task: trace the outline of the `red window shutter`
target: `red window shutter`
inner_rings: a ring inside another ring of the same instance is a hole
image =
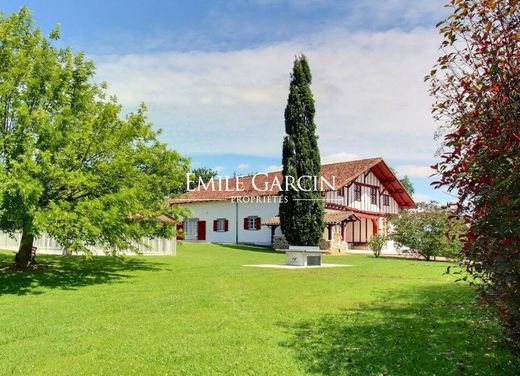
[[[229,222],[226,218],[224,222],[224,231],[227,232],[229,227]]]
[[[255,220],[255,224],[256,230],[260,230],[261,228],[261,219],[262,218],[258,217]]]
[[[176,239],[178,240],[182,240],[184,238],[183,227],[184,226],[183,222],[180,222],[176,224]]]
[[[218,228],[217,225],[218,221],[216,220],[214,220],[213,223],[213,231],[216,232]]]
[[[206,240],[206,221],[198,221],[197,224],[198,240]]]
[[[246,218],[248,217],[244,218],[243,226],[244,230],[248,230],[248,218]]]

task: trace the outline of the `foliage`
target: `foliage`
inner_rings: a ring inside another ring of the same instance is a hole
[[[398,215],[390,218],[392,229],[390,237],[396,242],[398,247],[406,247],[417,252],[429,261],[432,257],[439,256],[451,258],[455,258],[459,256],[461,251],[461,244],[460,237],[463,232],[463,224],[460,220],[452,218],[449,211],[440,207],[434,202],[428,203],[419,203],[417,209],[404,211]]]
[[[194,189],[198,186],[199,180],[200,179],[205,183],[206,183],[217,176],[218,172],[215,170],[209,168],[203,167],[198,167],[200,168],[196,168],[191,171],[192,175],[191,176],[190,189]]]
[[[285,124],[286,134],[283,144],[283,174],[282,195],[287,198],[280,205],[280,218],[282,231],[290,245],[318,245],[325,227],[324,216],[324,205],[322,199],[322,192],[313,189],[313,182],[308,179],[302,180],[302,189],[295,189],[286,185],[286,177],[292,177],[296,181],[303,176],[309,176],[320,177],[321,164],[314,120],[315,110],[314,100],[310,87],[312,79],[310,68],[305,56],[301,55],[295,59],[290,85],[288,101],[285,111]]]
[[[352,255],[348,257],[325,256],[325,263],[352,264],[356,267],[302,270],[297,273],[271,269],[242,267],[247,264],[282,264],[285,255],[253,247],[185,243],[177,248],[177,257],[138,257],[118,258],[94,256],[91,260],[40,255],[39,260],[50,267],[44,272],[12,273],[0,272],[0,306],[2,310],[0,375],[163,375],[348,375],[492,375],[509,376],[518,375],[520,360],[506,348],[497,322],[474,302],[475,294],[469,286],[453,283],[454,277],[443,275],[446,263],[421,263],[410,260],[368,258],[364,255]],[[9,253],[0,251],[0,269],[12,259]]]
[[[410,195],[412,195],[415,193],[415,189],[413,184],[407,175],[406,175],[401,179],[400,180],[401,184],[402,184]]]
[[[370,238],[369,242],[369,246],[372,251],[373,251],[374,255],[376,258],[380,256],[381,252],[388,240],[386,236],[382,234],[375,234]]]
[[[172,187],[181,187],[188,162],[156,139],[158,134],[147,121],[144,106],[122,118],[121,109],[115,98],[106,96],[105,85],[93,84],[94,66],[82,53],[74,54],[70,48],[59,49],[52,46],[53,39],[60,37],[57,29],[51,33],[52,38],[48,39],[34,26],[28,8],[8,16],[0,15],[0,178],[0,229],[9,232],[22,231],[22,240],[16,261],[18,267],[26,268],[34,238],[45,231],[70,251],[88,251],[89,246],[99,244],[113,252],[126,248],[143,236],[166,235],[172,231],[157,220],[161,213],[171,213],[165,202]]]
[[[412,195],[415,193],[415,188],[412,182],[408,176],[406,174],[403,178],[399,179],[400,182],[411,196]],[[394,175],[397,175],[397,171],[395,169],[391,168],[390,169]]]
[[[469,273],[479,281],[478,286],[484,301],[494,305],[503,319],[506,328],[520,350],[520,117],[520,2],[516,0],[485,1],[481,0],[451,0],[450,5],[453,13],[438,25],[443,36],[442,53],[430,74],[426,78],[431,83],[431,93],[435,99],[433,111],[435,118],[441,122],[440,135],[444,137],[443,150],[439,163],[434,166],[440,177],[436,187],[444,186],[458,194],[458,213],[466,222],[469,228],[465,237],[464,252],[465,265]]]

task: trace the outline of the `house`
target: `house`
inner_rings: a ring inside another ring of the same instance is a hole
[[[213,185],[185,193],[181,197],[171,200],[171,205],[179,205],[189,210],[192,214],[182,224],[185,241],[201,241],[227,243],[247,243],[263,245],[271,245],[273,240],[282,236],[278,216],[280,200],[279,185],[273,183],[282,180],[282,171],[237,178],[226,182],[226,189]],[[329,182],[333,181],[334,185],[325,185],[324,190],[325,216],[326,228],[322,237],[327,241],[338,240],[344,242],[351,249],[366,249],[368,241],[373,234],[387,232],[387,217],[392,214],[397,214],[402,210],[416,207],[415,202],[381,157],[322,165],[321,178]]]

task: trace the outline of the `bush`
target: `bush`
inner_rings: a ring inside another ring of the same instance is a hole
[[[369,241],[369,246],[372,251],[373,251],[374,255],[376,258],[380,256],[382,248],[384,248],[385,245],[387,241],[387,237],[383,235],[379,234],[376,234],[371,237]]]
[[[417,209],[413,210],[403,211],[400,215],[389,218],[393,227],[391,235],[391,239],[395,241],[397,247],[406,247],[418,253],[427,260],[431,260],[433,257],[440,256],[451,258],[456,258],[460,255],[462,247],[460,236],[463,231],[463,225],[461,221],[453,218],[448,210],[442,208],[433,202],[428,203],[420,203]]]

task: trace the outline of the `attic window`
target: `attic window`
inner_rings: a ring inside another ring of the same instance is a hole
[[[344,197],[344,187],[341,187],[337,192],[339,197]]]
[[[370,192],[370,196],[371,204],[377,204],[377,188],[373,187],[371,187]]]
[[[357,184],[354,187],[354,200],[357,201],[361,201],[361,186]]]
[[[383,197],[383,205],[385,206],[389,206],[389,196],[388,194],[384,194]]]

